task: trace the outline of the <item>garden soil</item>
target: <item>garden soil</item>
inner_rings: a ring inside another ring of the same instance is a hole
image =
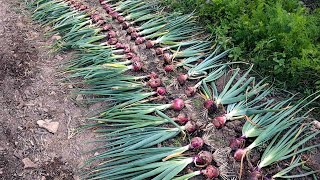
[[[77,128],[84,124],[85,116],[89,114],[94,107],[88,107],[81,104],[82,97],[74,95],[70,92],[71,85],[65,85],[61,83],[61,78],[58,74],[59,64],[67,60],[69,55],[65,54],[56,55],[48,52],[47,46],[53,41],[51,37],[49,39],[44,36],[45,29],[38,26],[31,21],[30,17],[30,13],[26,11],[24,2],[16,0],[0,0],[0,96],[0,180],[7,180],[16,179],[39,180],[64,179],[68,180],[75,179],[79,179],[79,174],[78,169],[89,154],[81,154],[93,148],[96,144],[85,144],[86,141],[93,140],[93,135],[90,131],[78,133]],[[41,120],[48,122],[59,122],[57,132],[53,133],[44,128],[40,128],[36,122]]]
[[[99,104],[90,106],[80,103],[85,97],[75,95],[72,85],[64,84],[61,80],[65,75],[59,73],[59,67],[73,55],[69,53],[59,54],[49,52],[48,46],[54,42],[59,36],[45,37],[46,27],[40,27],[31,21],[30,14],[25,8],[24,2],[17,0],[0,0],[0,50],[0,151],[0,180],[23,179],[32,180],[36,179],[47,180],[52,179],[56,180],[63,179],[79,179],[79,168],[88,157],[93,154],[86,153],[98,145],[94,143],[88,144],[84,142],[95,140],[94,135],[90,130],[77,131],[79,127],[85,124],[85,119],[88,115],[93,114],[95,109],[98,109]],[[217,130],[209,125],[205,128],[201,126],[209,122],[200,122],[204,119],[199,114],[203,108],[201,99],[198,94],[195,98],[190,99],[191,108],[185,108],[185,113],[190,114],[192,119],[199,123],[198,125],[205,130],[200,133],[191,135],[203,137],[207,145],[205,149],[214,152],[216,164],[223,168],[236,176],[241,165],[230,156],[230,149],[226,148],[231,138],[241,135],[241,127],[245,121],[237,121],[229,122],[224,128]],[[150,51],[141,46],[135,47],[132,41],[131,45],[143,60],[149,60],[152,68],[147,71],[158,71],[163,68],[159,59]],[[178,75],[173,72],[171,75],[167,74],[168,79],[163,82],[168,88],[169,99],[164,100],[168,102],[175,98],[184,96],[183,88],[178,89],[168,81]],[[42,120],[51,123],[59,123],[57,132],[53,133],[44,128],[40,128],[37,122]],[[170,140],[163,145],[184,145],[188,140],[182,141],[183,137]],[[319,157],[313,152],[313,160],[308,164],[317,169],[319,164]],[[126,42],[125,36],[119,25],[113,24],[116,29],[121,41]],[[261,154],[260,150],[252,153],[252,164],[256,165]],[[86,2],[102,10],[97,0],[91,1]],[[274,166],[267,170],[271,174],[278,170],[279,166]],[[179,115],[175,112],[168,112],[169,116],[174,117]],[[225,81],[218,81],[218,88],[222,87]],[[248,175],[249,169],[244,169],[244,178]],[[190,166],[184,173],[194,170]],[[187,85],[193,85],[196,83],[189,81]],[[227,162],[226,166],[223,162]]]

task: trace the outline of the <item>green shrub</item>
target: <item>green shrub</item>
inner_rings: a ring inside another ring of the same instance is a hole
[[[162,0],[168,5],[175,9],[187,12],[191,12],[190,7],[195,8],[195,13],[199,16],[202,23],[213,33],[217,35],[219,41],[223,43],[228,47],[234,47],[233,52],[230,56],[235,60],[240,60],[252,62],[256,64],[256,70],[261,73],[277,80],[277,84],[287,88],[293,89],[293,88],[304,91],[309,90],[315,90],[320,83],[320,8],[311,12],[306,8],[297,0],[254,0],[250,1],[244,0]]]

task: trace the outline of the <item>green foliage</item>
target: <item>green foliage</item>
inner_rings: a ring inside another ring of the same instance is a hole
[[[286,88],[294,88],[305,92],[307,88],[312,91],[319,87],[320,73],[320,10],[319,8],[311,12],[306,8],[297,0],[254,0],[250,1],[242,0],[163,0],[165,4],[175,9],[190,13],[190,7],[195,8],[195,12],[200,18],[201,24],[207,26],[210,31],[217,36],[218,40],[226,45],[224,47],[234,47],[231,56],[234,60],[242,60],[255,63],[255,68],[263,74],[276,79],[279,85]]]

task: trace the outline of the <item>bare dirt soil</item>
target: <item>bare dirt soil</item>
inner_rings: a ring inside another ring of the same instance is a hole
[[[70,86],[62,84],[58,75],[57,77],[57,70],[59,64],[67,59],[68,55],[57,55],[50,53],[47,47],[50,43],[51,39],[48,40],[44,35],[45,30],[32,23],[29,12],[25,10],[25,6],[24,2],[16,0],[0,0],[0,95],[0,180],[23,179],[39,179],[43,180],[58,179],[78,179],[79,175],[78,168],[89,155],[80,153],[93,149],[93,145],[83,143],[92,140],[94,135],[90,132],[76,133],[75,129],[84,124],[86,114],[90,113],[90,107],[86,107],[78,102],[81,97],[74,95],[70,92]],[[37,125],[37,120],[45,120],[60,123],[57,132],[53,134],[42,128]],[[35,164],[26,164],[33,167],[25,168],[24,159],[28,158]]]

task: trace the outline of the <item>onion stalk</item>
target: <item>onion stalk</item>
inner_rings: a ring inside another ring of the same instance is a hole
[[[139,166],[132,168],[127,168],[120,170],[118,169],[109,171],[99,176],[90,179],[99,179],[103,178],[108,179],[114,179],[112,180],[128,178],[136,180],[141,179],[146,179],[153,176],[153,179],[172,179],[188,165],[193,163],[197,166],[204,166],[209,165],[212,161],[212,154],[208,152],[200,152],[199,154],[193,157],[180,157],[167,161],[150,163],[145,165]]]
[[[126,168],[132,168],[137,166],[141,166],[145,164],[153,163],[161,160],[164,161],[168,160],[167,156],[172,158],[176,157],[181,156],[181,154],[189,150],[198,150],[202,148],[203,144],[203,140],[199,137],[191,138],[190,144],[182,147],[169,147],[149,148],[145,148],[137,150],[133,150],[128,152],[121,152],[109,155],[102,157],[107,160],[99,164],[90,172],[90,176],[96,176],[105,173],[104,171],[114,170]],[[92,162],[101,158],[94,157],[87,162],[85,166],[92,163]],[[126,162],[126,165],[121,163]]]
[[[220,47],[217,47],[214,52],[204,60],[198,64],[193,67],[189,69],[187,74],[179,74],[178,78],[177,76],[177,81],[182,85],[184,85],[188,79],[192,79],[190,80],[204,78],[208,76],[208,71],[215,68],[227,65],[228,64],[221,64],[221,59],[227,55],[229,51],[229,50],[223,52],[219,54],[218,53]]]
[[[246,154],[256,147],[260,146],[261,145],[271,139],[277,134],[290,127],[303,122],[305,120],[305,116],[306,114],[303,116],[298,118],[294,118],[295,115],[305,107],[320,97],[317,93],[314,93],[301,101],[298,103],[292,108],[287,109],[286,112],[283,113],[277,118],[259,134],[255,140],[255,141],[250,144],[252,145],[250,145],[244,149],[239,149],[235,152],[234,157],[237,161],[243,159]]]
[[[260,172],[262,168],[269,166],[275,163],[292,157],[300,154],[313,148],[320,147],[320,143],[315,145],[301,148],[305,143],[313,138],[318,135],[320,131],[315,132],[311,130],[311,124],[304,124],[300,125],[296,124],[290,127],[285,134],[281,138],[282,132],[278,133],[273,139],[264,152],[258,165],[256,169],[252,174],[253,177]]]
[[[303,161],[301,161],[301,157],[300,156],[297,158],[294,159],[296,160],[291,161],[290,165],[286,168],[283,169],[277,173],[272,176],[271,180],[275,180],[277,178],[287,178],[285,179],[294,178],[299,178],[307,176],[320,172],[319,170],[311,171],[305,173],[301,173],[294,175],[285,175],[294,169],[295,168],[303,165],[307,162]],[[268,179],[267,177],[266,179]]]

